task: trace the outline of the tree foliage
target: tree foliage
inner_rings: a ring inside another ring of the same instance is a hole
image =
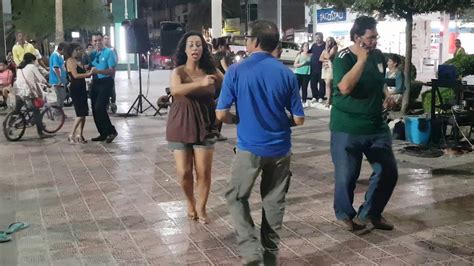
[[[307,4],[319,4],[323,6],[333,6],[340,9],[343,8],[351,8],[358,12],[369,14],[378,14],[381,16],[389,15],[395,18],[409,18],[414,15],[440,11],[453,12],[458,12],[463,10],[466,8],[471,6],[471,0],[309,0]]]
[[[21,30],[27,33],[31,37],[40,39],[54,36],[55,30],[55,0],[17,0],[12,1],[13,23],[15,30]],[[79,30],[96,30],[101,26],[111,23],[111,15],[102,4],[102,2],[97,0],[63,0],[63,11],[64,31]]]

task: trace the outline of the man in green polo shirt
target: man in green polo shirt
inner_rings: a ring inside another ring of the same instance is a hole
[[[384,79],[386,64],[385,59],[381,51],[376,48],[378,36],[375,19],[367,16],[362,16],[356,19],[350,32],[351,40],[354,44],[340,51],[336,56],[333,62],[334,90],[330,124],[331,134],[331,154],[335,169],[335,185],[334,206],[336,217],[345,223],[350,230],[360,230],[365,228],[367,223],[371,223],[375,228],[385,230],[392,230],[393,226],[382,217],[382,213],[391,196],[396,184],[398,176],[396,161],[392,149],[391,136],[382,116],[383,109],[393,107],[393,101],[388,97]],[[365,201],[356,213],[353,207],[354,190],[360,173],[363,154],[367,158],[373,169],[368,189],[365,196]]]

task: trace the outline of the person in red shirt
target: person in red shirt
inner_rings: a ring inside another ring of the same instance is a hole
[[[1,60],[0,61],[0,91],[2,98],[3,96],[3,101],[0,105],[2,106],[6,106],[6,101],[12,85],[13,79],[13,75],[12,71],[8,68],[8,64],[7,60],[3,59]]]

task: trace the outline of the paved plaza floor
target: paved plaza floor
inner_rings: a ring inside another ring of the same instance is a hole
[[[14,221],[28,222],[30,227],[13,235],[13,240],[7,243],[0,243],[0,265],[240,265],[236,242],[223,195],[233,155],[232,150],[236,142],[234,126],[224,125],[223,133],[230,140],[216,143],[212,174],[212,190],[208,205],[211,222],[206,225],[187,220],[184,196],[176,177],[173,157],[165,141],[166,115],[154,117],[150,113],[126,119],[114,116],[113,121],[120,135],[112,144],[92,143],[71,145],[65,140],[73,120],[67,121],[63,130],[50,139],[36,140],[35,129],[29,129],[21,142],[9,143],[0,135],[0,231]],[[306,125],[294,129],[292,167],[293,175],[288,195],[281,244],[280,265],[470,265],[474,264],[474,157],[470,155],[429,159],[410,157],[397,151],[406,144],[399,142],[394,143],[400,176],[397,186],[384,216],[397,227],[392,232],[374,230],[361,235],[350,233],[336,221],[332,208],[333,194],[333,168],[329,151],[328,110],[307,109]],[[136,82],[128,82],[122,72],[118,77],[117,88],[120,111],[126,110],[136,92]],[[354,206],[359,206],[363,199],[371,169],[365,160],[357,186]],[[169,72],[163,72],[161,80],[153,80],[157,73],[152,71],[149,97],[154,103],[163,92]],[[252,215],[258,227],[261,217],[258,181],[251,198]],[[92,117],[88,117],[85,134],[88,139],[97,135]],[[67,113],[73,117],[73,109],[67,108]]]

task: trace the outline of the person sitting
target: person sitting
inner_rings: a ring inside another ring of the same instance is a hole
[[[401,61],[400,56],[393,54],[389,56],[387,63],[388,71],[386,74],[386,79],[395,79],[395,86],[387,86],[388,92],[390,96],[394,101],[398,105],[400,105],[402,100],[405,89],[404,82],[404,77],[403,73],[399,68]]]
[[[13,75],[12,71],[8,68],[8,63],[6,59],[2,59],[1,61],[0,59],[0,95],[2,96],[3,100],[0,104],[0,106],[5,107],[6,107],[7,98],[10,91],[13,80]]]

